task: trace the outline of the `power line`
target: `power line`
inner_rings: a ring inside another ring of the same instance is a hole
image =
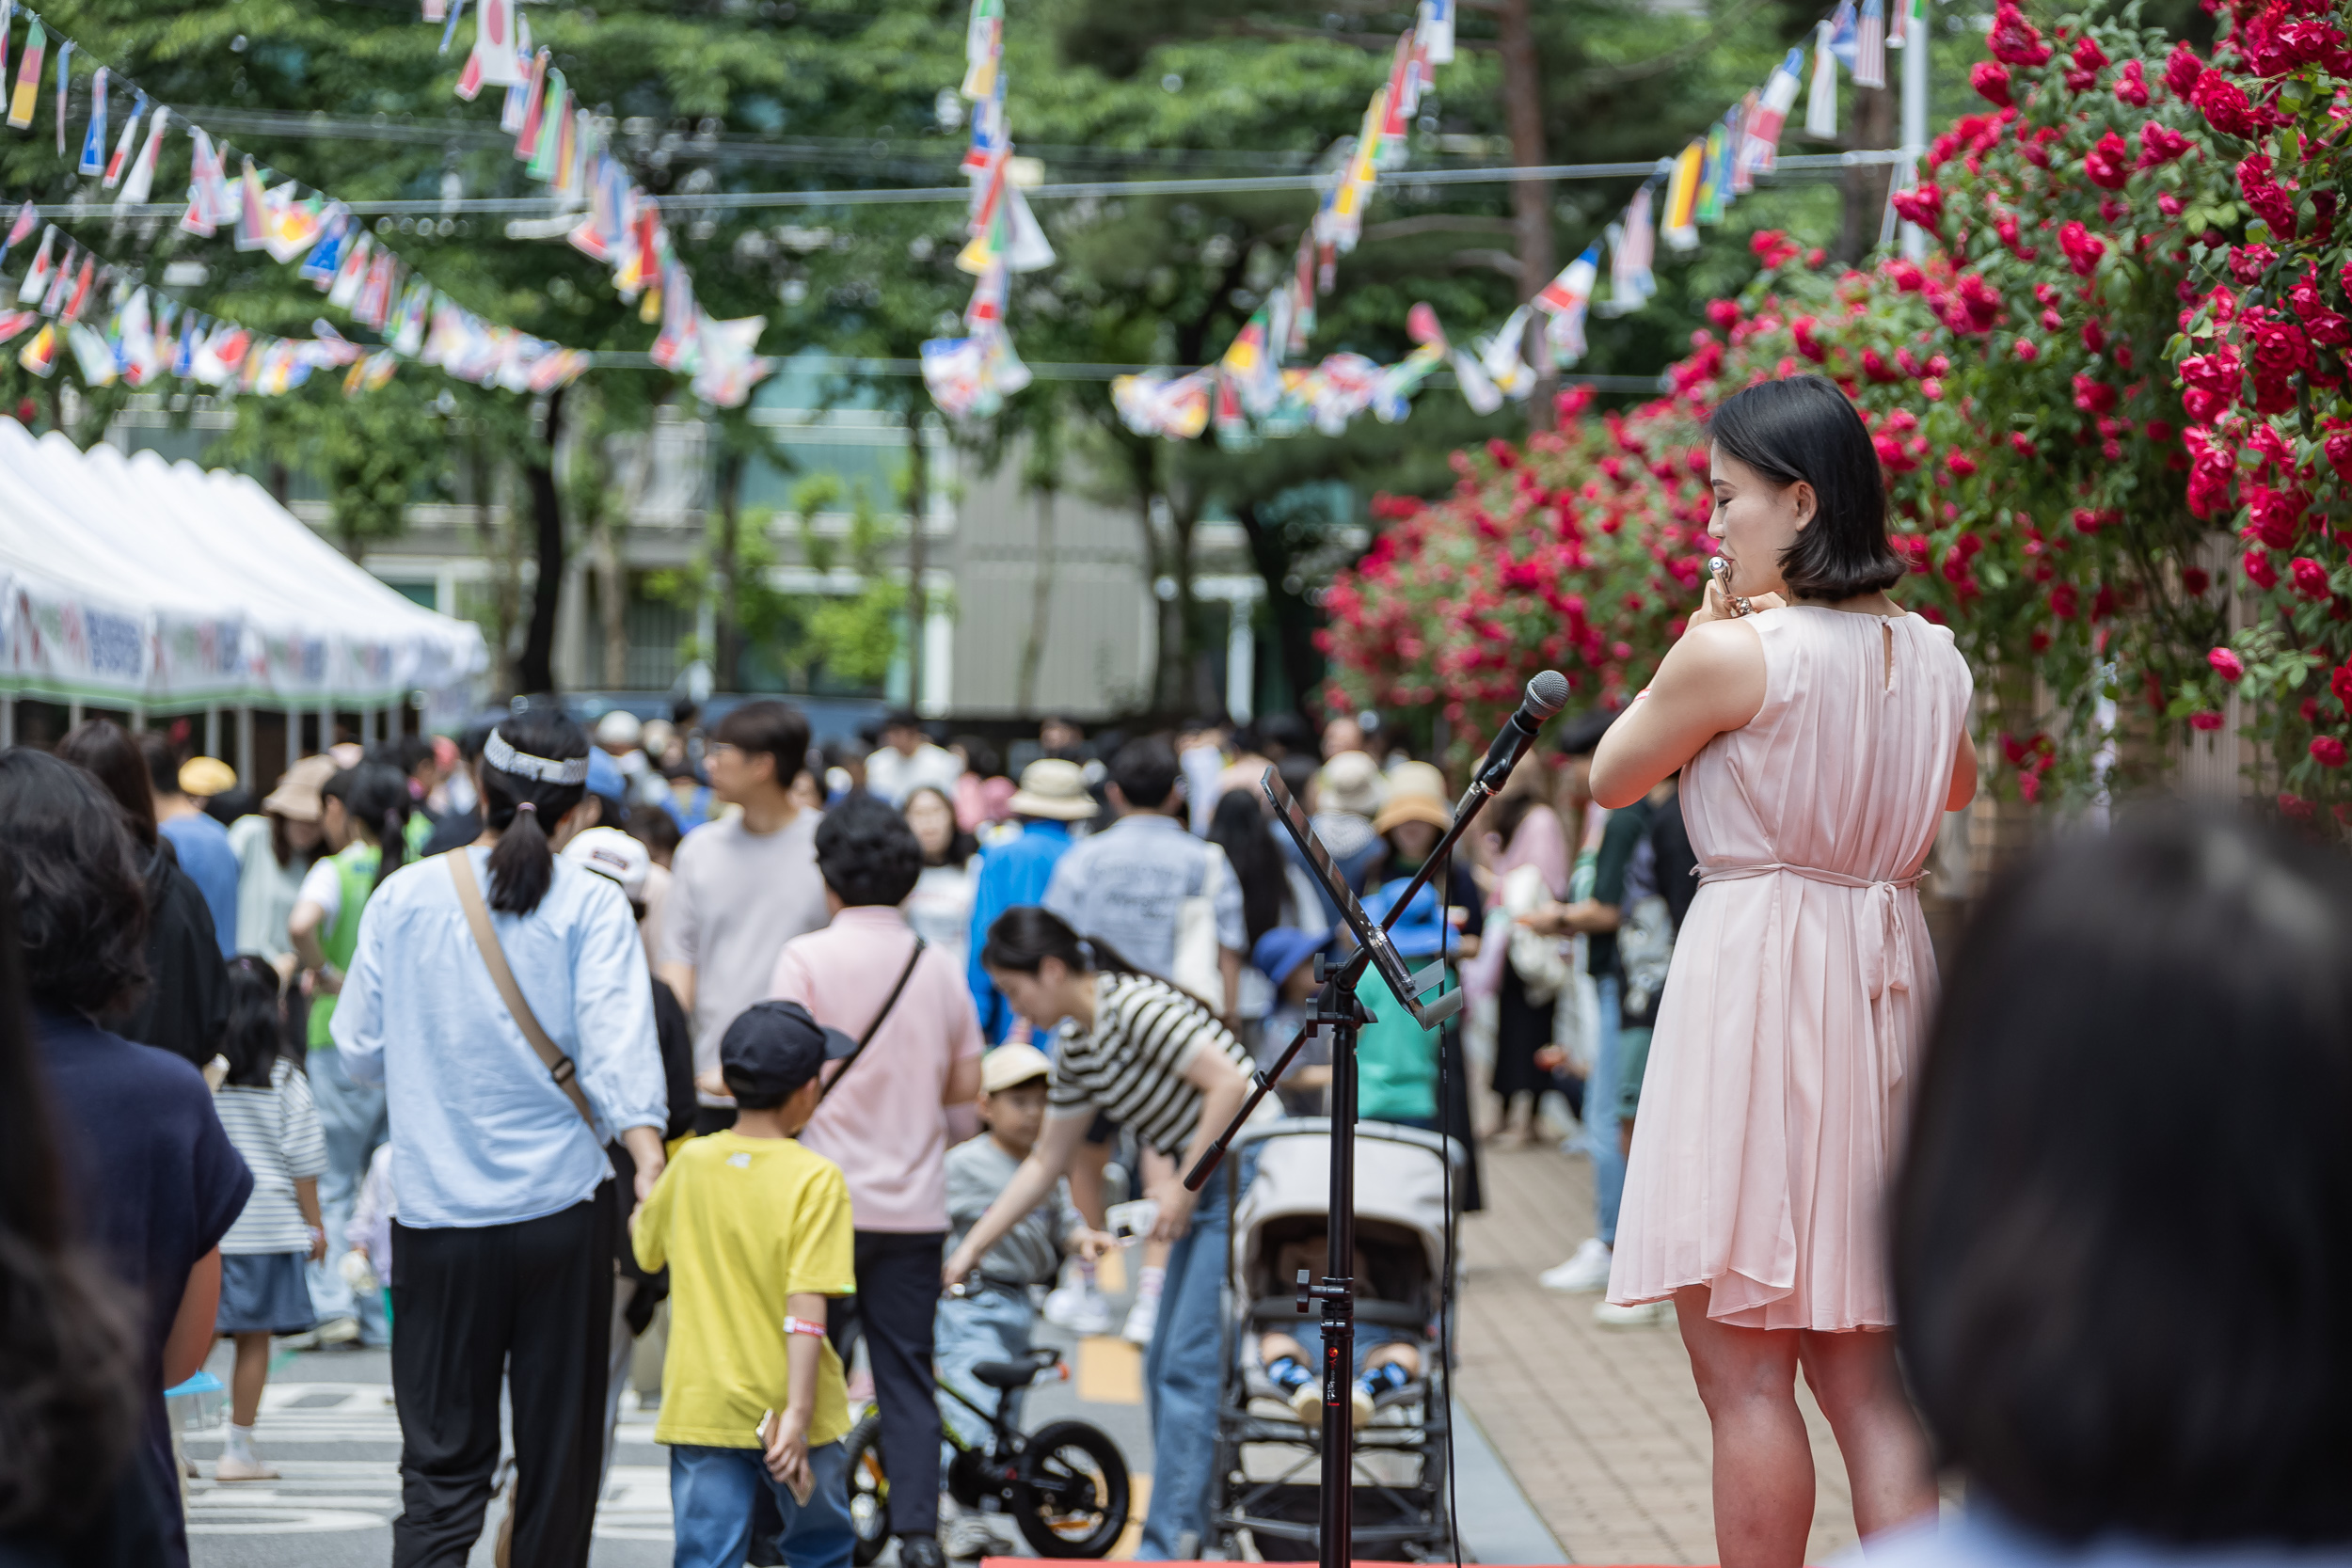
[[[862,357],[815,353],[779,356],[778,372],[801,372],[826,374],[885,376],[919,376],[922,372],[920,359]],[[1028,363],[1027,368],[1038,380],[1103,383],[1129,374],[1176,375],[1178,370],[1163,365],[1073,362]],[[1588,386],[1600,392],[1659,392],[1669,388],[1666,376],[1562,373],[1557,378],[1561,383]],[[647,354],[596,351],[593,356],[596,369],[649,370],[658,368]],[[1422,385],[1439,388],[1454,385],[1451,371],[1434,372]]]
[[[959,203],[970,200],[970,185],[774,191],[680,193],[657,197],[663,212],[688,213],[804,207]],[[1311,173],[1258,176],[1046,182],[1024,190],[1030,200],[1284,192],[1320,189],[1322,178]],[[1467,186],[1536,180],[1554,182],[1645,177],[1673,164],[1668,160],[1398,171],[1382,174],[1383,185]],[[551,216],[566,211],[585,211],[548,197],[463,197],[342,201],[357,216],[454,216],[469,215]],[[36,213],[44,219],[178,217],[185,202],[152,202],[124,206],[102,199],[37,205]],[[1798,154],[1781,158],[1768,175],[1809,175],[1903,161],[1899,150],[1862,150],[1828,154]]]

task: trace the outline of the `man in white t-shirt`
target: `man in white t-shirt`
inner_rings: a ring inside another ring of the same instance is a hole
[[[882,723],[882,747],[867,757],[866,768],[867,792],[894,807],[900,807],[915,789],[928,785],[941,789],[953,801],[956,784],[966,768],[956,753],[929,741],[915,714],[903,710],[892,713]]]
[[[820,813],[799,808],[788,794],[793,778],[807,767],[809,730],[803,714],[787,703],[765,698],[738,705],[713,726],[705,759],[713,795],[741,811],[692,830],[680,844],[673,860],[671,888],[662,911],[658,969],[693,1022],[697,1079],[717,1073],[720,1039],[732,1020],[766,996],[778,954],[789,939],[827,926],[830,916],[813,847]],[[705,1090],[696,1132],[723,1129],[734,1120],[731,1101]]]

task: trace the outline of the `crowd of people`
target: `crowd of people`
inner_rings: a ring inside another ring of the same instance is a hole
[[[172,735],[87,721],[54,749],[0,752],[0,1269],[14,1295],[0,1371],[0,1432],[30,1445],[0,1465],[0,1562],[184,1563],[183,1475],[162,1398],[229,1341],[230,1415],[216,1481],[273,1479],[257,1427],[273,1346],[389,1345],[403,1445],[395,1564],[466,1561],[513,1461],[502,1527],[514,1562],[583,1564],[636,1343],[660,1339],[656,1439],[670,1449],[676,1562],[846,1568],[855,1544],[842,1441],[865,1401],[878,1408],[889,1530],[909,1568],[996,1549],[986,1515],[942,1516],[943,1433],[1000,1399],[971,1369],[1026,1351],[1041,1319],[1142,1345],[1154,1467],[1140,1557],[1200,1556],[1212,1488],[1229,1196],[1181,1181],[1303,1022],[1323,964],[1349,949],[1343,922],[1259,786],[1272,768],[1398,951],[1474,997],[1469,1031],[1426,1032],[1375,982],[1358,1048],[1362,1117],[1450,1133],[1468,1149],[1565,1132],[1597,1176],[1593,1236],[1542,1282],[1568,1292],[1615,1287],[1599,1321],[1629,1326],[1673,1314],[1678,1163],[1628,1163],[1645,1081],[1674,1107],[1709,1085],[1649,1069],[1649,1043],[1701,872],[1674,766],[1657,772],[1651,709],[1579,720],[1520,768],[1453,863],[1395,910],[1453,819],[1452,780],[1359,716],[1107,736],[1049,723],[1014,777],[988,745],[894,714],[868,745],[816,745],[797,707],[756,698],[701,724],[528,707],[441,741],[413,736],[298,759],[260,797]],[[2066,1332],[2005,1350],[2004,1219],[1964,1187],[1963,1146],[2055,1117],[2079,1084],[2000,1043],[2037,981],[2022,937],[1974,946],[1942,1026],[2042,1081],[2048,1102],[2019,1109],[1955,1046],[1923,1088],[1924,1161],[1902,1194],[1894,1290],[1913,1298],[1906,1342],[1931,1418],[2020,1524],[2062,1534],[2093,1521],[2004,1434],[2041,1418]],[[1774,1307],[1714,1316],[1693,1296],[1681,1320],[1719,1435],[1718,1508],[1728,1560],[1770,1560],[1781,1505]],[[2219,877],[2273,923],[2294,903],[2301,940],[2341,948],[2345,890],[2242,830],[2185,820],[2075,859],[2117,881]],[[1869,1528],[1913,1515],[1926,1451],[1895,1421],[1884,1338],[1812,1335],[1806,1371],[1874,1469]],[[1322,1418],[1313,1338],[1268,1333],[1244,1350],[1306,1420]],[[1145,1198],[1132,1309],[1118,1323],[1095,1277],[1119,1194]],[[2114,1517],[2161,1518],[2120,1434],[2084,1449]],[[1401,1341],[1359,1356],[1357,1413],[1422,1370]],[[1330,1058],[1311,1043],[1263,1114],[1319,1112]],[[2092,894],[2046,875],[2004,905],[2022,929]],[[2070,1178],[2017,1143],[2003,1164],[2021,1207]],[[2221,986],[2219,932],[2178,954],[2178,984]],[[2078,1254],[2137,1257],[2122,1212]],[[1645,1252],[1618,1257],[1619,1210],[1637,1205]],[[1953,1257],[1983,1254],[1996,1285],[1959,1277]],[[2217,1391],[2252,1452],[2278,1450]],[[2152,1133],[2116,1127],[2106,1144],[2150,1151]],[[1480,1204],[1474,1157],[1456,1198]]]

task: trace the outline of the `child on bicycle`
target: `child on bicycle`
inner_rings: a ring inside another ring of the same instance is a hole
[[[672,1319],[656,1441],[670,1446],[676,1568],[739,1568],[751,1546],[755,1501],[764,1486],[785,1522],[773,1544],[792,1568],[850,1568],[855,1544],[842,1438],[850,1426],[842,1366],[826,1338],[827,1298],[853,1292],[851,1199],[841,1169],[794,1140],[817,1108],[822,1064],[855,1049],[849,1037],[820,1027],[798,1003],[762,1002],[727,1025],[720,1048],[722,1071],[739,1115],[733,1128],[682,1144],[632,1225],[634,1255],[647,1272],[671,1269]]]

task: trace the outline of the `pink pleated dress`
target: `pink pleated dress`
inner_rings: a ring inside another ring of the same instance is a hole
[[[1883,1205],[1899,1150],[1920,1037],[1935,993],[1934,958],[1915,890],[1938,831],[1974,685],[1948,630],[1915,615],[1888,619],[1803,605],[1762,611],[1752,619],[1767,658],[1766,700],[1750,724],[1716,736],[1685,767],[1679,796],[1702,883],[1682,925],[1661,1001],[1624,1192],[1608,1300],[1631,1305],[1705,1285],[1709,1317],[1736,1326],[1837,1331],[1891,1325]]]

